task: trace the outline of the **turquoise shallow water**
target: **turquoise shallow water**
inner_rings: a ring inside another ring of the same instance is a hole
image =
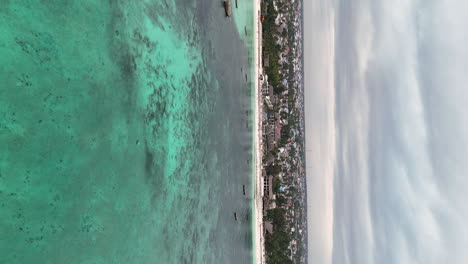
[[[242,197],[242,184],[251,184],[252,126],[251,38],[239,35],[239,26],[224,17],[221,3],[207,1],[144,1],[128,3],[121,1],[81,1],[73,3],[58,1],[5,1],[0,7],[0,163],[0,263],[249,263],[252,258],[251,214],[250,197]],[[233,219],[233,211],[239,212],[239,222]]]

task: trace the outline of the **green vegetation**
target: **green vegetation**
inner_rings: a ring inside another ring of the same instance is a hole
[[[278,177],[274,177],[273,180],[273,184],[272,188],[274,193],[278,193],[280,191],[281,181]]]
[[[281,171],[281,166],[278,164],[271,164],[266,167],[266,171],[267,175],[278,175]]]
[[[279,94],[284,91],[284,86],[280,85],[280,78],[279,69],[280,71],[279,58],[280,46],[276,44],[275,36],[277,33],[276,29],[275,20],[277,13],[274,9],[273,4],[273,0],[269,0],[264,4],[266,7],[266,13],[262,24],[263,44],[263,58],[269,58],[269,65],[265,67],[265,71],[269,78],[269,83],[273,86],[274,94]]]
[[[274,231],[272,235],[267,232],[265,241],[266,257],[266,262],[269,264],[286,264],[293,263],[288,254],[290,252],[288,248],[289,244],[291,240],[290,234],[286,230],[286,226],[285,209],[277,207],[277,208],[269,210],[268,209],[266,218],[271,221],[274,227]]]

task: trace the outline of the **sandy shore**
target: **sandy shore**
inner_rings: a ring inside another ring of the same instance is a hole
[[[259,74],[262,72],[261,67],[261,54],[262,56],[261,48],[261,25],[259,16],[260,8],[260,0],[255,0],[254,5],[254,30],[255,34],[254,38],[255,62],[255,74],[254,72],[255,79],[254,83],[255,87],[255,105],[254,103],[255,111],[255,129],[254,133],[255,141],[255,151],[254,155],[255,163],[255,179],[254,202],[254,212],[255,216],[254,229],[255,239],[254,237],[255,263],[258,264],[265,264],[264,253],[263,221],[262,200],[263,185],[261,177],[262,167],[262,133],[261,126],[262,106],[259,82]]]

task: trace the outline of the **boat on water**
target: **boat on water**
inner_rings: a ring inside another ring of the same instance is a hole
[[[231,16],[231,4],[229,0],[228,1],[224,1],[224,5],[225,11],[226,16],[229,17]]]
[[[243,185],[243,194],[245,197],[246,194],[245,185]]]
[[[234,217],[236,222],[238,220],[237,213],[238,212],[234,212]]]

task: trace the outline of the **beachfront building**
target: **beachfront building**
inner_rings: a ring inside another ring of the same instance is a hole
[[[273,197],[273,188],[272,190],[273,182],[273,176],[269,176],[265,179],[264,180],[264,198],[271,200]]]

